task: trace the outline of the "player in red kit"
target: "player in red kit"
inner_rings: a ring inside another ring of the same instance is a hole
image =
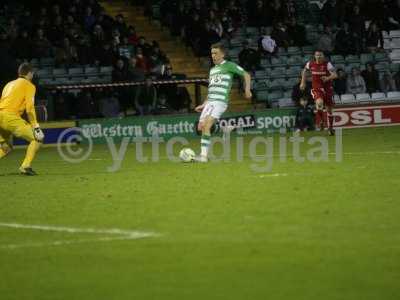
[[[300,87],[301,90],[305,90],[306,86],[306,75],[307,71],[310,71],[312,75],[312,88],[311,93],[314,100],[316,109],[315,118],[316,128],[322,129],[324,116],[323,110],[325,105],[327,112],[329,127],[329,134],[334,135],[332,110],[334,105],[333,96],[334,95],[333,88],[333,80],[337,78],[337,74],[332,64],[325,59],[323,52],[316,50],[314,56],[315,60],[307,62],[307,63],[302,73],[302,77]]]

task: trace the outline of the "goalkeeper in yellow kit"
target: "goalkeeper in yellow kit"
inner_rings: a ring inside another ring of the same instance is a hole
[[[23,175],[36,175],[36,172],[31,168],[31,164],[44,139],[44,135],[37,121],[34,103],[36,89],[31,81],[33,77],[33,67],[28,63],[22,63],[18,69],[18,74],[19,78],[6,84],[2,92],[0,103],[0,159],[7,155],[12,149],[12,135],[23,139],[29,142],[25,158],[19,170]],[[25,111],[29,122],[29,123],[20,117]]]

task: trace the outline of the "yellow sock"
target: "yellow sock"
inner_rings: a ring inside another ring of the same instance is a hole
[[[0,147],[0,159],[7,155],[7,152],[6,152],[2,149]]]
[[[21,166],[23,168],[27,168],[31,167],[31,164],[36,154],[40,147],[40,143],[36,141],[31,141],[27,149],[26,155],[24,160]]]

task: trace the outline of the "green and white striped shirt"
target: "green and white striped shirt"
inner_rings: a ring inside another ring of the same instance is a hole
[[[210,70],[209,77],[208,95],[207,98],[208,101],[220,101],[226,103],[228,103],[233,80],[233,76],[236,74],[243,77],[245,73],[244,69],[235,63],[227,61],[223,61],[223,62],[215,66]]]

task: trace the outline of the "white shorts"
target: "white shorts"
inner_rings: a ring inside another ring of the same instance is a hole
[[[228,106],[227,103],[226,103],[219,101],[210,101],[212,102],[207,102],[201,113],[199,121],[202,122],[206,117],[210,116],[215,119],[219,120],[221,116],[226,110]]]

